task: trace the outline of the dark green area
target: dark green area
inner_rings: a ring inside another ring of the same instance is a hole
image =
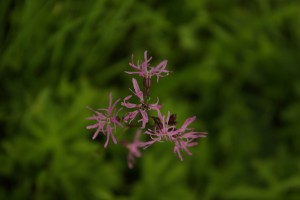
[[[0,199],[144,199],[299,199],[300,192],[300,2],[296,0],[193,0],[185,1],[91,0],[82,1],[60,0],[30,0],[26,1],[2,0],[0,4],[0,153]],[[85,106],[104,107],[108,104],[108,95],[111,90],[115,99],[127,96],[132,78],[124,73],[133,53],[135,60],[142,59],[144,50],[153,56],[153,65],[164,59],[169,59],[168,68],[174,72],[153,86],[153,98],[159,97],[165,111],[177,112],[179,125],[189,116],[196,115],[198,120],[193,125],[200,131],[209,131],[208,138],[200,140],[200,145],[191,149],[193,157],[183,154],[185,160],[181,162],[173,153],[171,145],[159,143],[144,151],[133,170],[127,169],[126,150],[110,143],[108,150],[103,148],[104,139],[91,141],[92,132],[84,128],[89,122],[84,119],[92,114]]]

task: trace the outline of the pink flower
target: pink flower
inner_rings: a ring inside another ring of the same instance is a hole
[[[185,151],[190,157],[192,154],[188,149],[187,147],[190,147],[195,146],[199,143],[193,141],[196,139],[206,137],[207,133],[205,132],[195,132],[193,128],[186,128],[196,119],[196,115],[192,117],[187,119],[181,127],[177,132],[176,134],[172,134],[172,139],[175,144],[174,149],[174,153],[176,153],[182,162],[183,158],[181,154],[181,151]]]
[[[144,133],[147,134],[151,137],[151,140],[147,142],[144,142],[143,147],[146,148],[147,148],[156,142],[163,141],[172,141],[173,138],[171,137],[176,134],[177,134],[177,131],[174,123],[170,123],[171,116],[174,116],[169,114],[171,113],[169,111],[166,119],[165,116],[162,116],[159,110],[158,113],[158,118],[155,118],[155,125],[154,130],[149,129]]]
[[[109,140],[111,137],[115,145],[116,143],[117,145],[117,141],[112,132],[113,130],[116,131],[116,125],[123,127],[121,123],[119,122],[118,113],[122,108],[120,109],[115,113],[114,114],[115,107],[120,100],[121,99],[116,100],[112,106],[112,95],[110,92],[109,105],[107,109],[100,109],[94,110],[90,108],[89,109],[93,111],[95,113],[92,117],[86,118],[89,120],[96,120],[97,122],[96,124],[90,125],[85,128],[89,129],[93,129],[97,128],[97,129],[92,138],[94,140],[98,135],[101,131],[107,137],[106,140],[104,147],[106,148],[109,142]],[[101,110],[105,111],[105,115],[101,112],[100,112],[96,110]]]
[[[143,92],[141,91],[137,82],[136,79],[132,78],[133,85],[135,92],[132,92],[136,95],[135,96],[139,98],[139,104],[134,104],[127,101],[133,96],[131,95],[127,96],[121,104],[123,106],[127,108],[134,108],[137,110],[127,113],[123,119],[125,123],[126,121],[127,123],[128,119],[130,124],[132,120],[134,120],[138,113],[140,113],[142,117],[138,122],[142,121],[142,128],[146,128],[145,127],[148,122],[148,112],[149,110],[153,110],[160,111],[158,110],[162,107],[159,105],[158,106],[158,101],[154,104],[148,104],[144,99]]]
[[[163,117],[159,111],[158,114],[158,118],[155,119],[155,126],[154,130],[149,129],[149,130],[144,133],[150,135],[151,139],[150,141],[146,142],[144,142],[143,147],[146,148],[150,146],[156,142],[165,141],[175,142],[174,143],[174,153],[177,153],[178,157],[182,160],[183,160],[181,153],[182,150],[186,152],[187,152],[187,154],[191,156],[192,154],[188,149],[188,147],[196,146],[198,143],[193,141],[198,138],[206,137],[207,133],[205,132],[195,132],[193,128],[188,128],[188,126],[197,118],[194,116],[192,117],[187,119],[179,129],[177,129],[175,125],[176,115],[170,115],[169,111],[166,119],[164,115]]]
[[[142,77],[146,79],[151,79],[152,76],[156,76],[158,81],[160,77],[166,76],[171,71],[166,70],[167,60],[164,60],[161,62],[155,67],[151,67],[149,63],[152,58],[153,57],[147,58],[147,51],[145,51],[144,54],[144,60],[142,64],[137,63],[137,65],[136,65],[132,62],[128,64],[133,67],[136,71],[132,72],[127,72],[125,73],[132,74],[137,74]]]
[[[135,158],[137,158],[141,157],[141,151],[140,153],[139,149],[142,145],[142,142],[139,140],[141,135],[141,129],[139,129],[136,134],[132,143],[125,142],[121,143],[129,150],[128,157],[128,166],[131,170],[132,169],[135,161]]]

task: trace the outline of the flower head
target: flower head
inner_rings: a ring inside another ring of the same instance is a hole
[[[135,158],[141,157],[141,153],[139,149],[142,145],[143,144],[140,140],[141,132],[142,132],[140,128],[136,133],[136,134],[132,143],[124,142],[121,143],[129,150],[128,155],[128,167],[132,169],[135,161]]]
[[[152,57],[148,58],[147,55],[147,51],[145,51],[144,54],[144,61],[140,65],[138,62],[136,66],[133,62],[133,61],[130,63],[128,64],[133,67],[136,71],[131,72],[127,72],[125,73],[132,74],[137,74],[145,79],[151,79],[151,77],[156,76],[157,78],[157,83],[159,79],[159,78],[167,75],[171,71],[166,70],[166,66],[168,61],[166,60],[161,61],[156,67],[151,67],[149,63],[151,61]]]
[[[188,147],[196,146],[198,143],[194,141],[195,139],[202,138],[206,137],[207,133],[205,132],[197,132],[192,128],[188,128],[188,126],[196,119],[196,115],[192,117],[187,119],[183,124],[178,130],[176,134],[172,134],[172,139],[175,145],[174,146],[174,153],[178,153],[177,154],[181,161],[183,160],[181,153],[182,150],[186,152],[190,157],[193,154],[188,150],[187,146]]]
[[[163,116],[162,116],[160,112],[158,112],[158,118],[154,118],[155,122],[155,126],[153,130],[151,129],[150,129],[144,133],[150,135],[151,139],[150,141],[144,143],[143,147],[146,148],[155,143],[155,142],[168,141],[173,142],[174,144],[174,153],[177,153],[178,156],[182,161],[183,159],[181,152],[183,150],[188,153],[187,154],[191,156],[192,154],[188,149],[187,147],[195,146],[199,143],[193,141],[196,139],[202,137],[206,137],[207,132],[195,132],[193,128],[188,128],[188,126],[197,118],[194,116],[192,117],[187,119],[179,129],[176,128],[176,115],[170,115],[169,111],[167,117]]]
[[[85,128],[89,129],[93,129],[97,128],[97,129],[92,138],[93,139],[95,139],[101,131],[107,137],[106,140],[104,147],[106,148],[109,142],[110,136],[115,144],[117,144],[117,141],[112,132],[114,130],[115,132],[116,128],[116,125],[122,127],[122,125],[119,120],[118,116],[118,112],[123,108],[120,108],[115,114],[114,111],[116,106],[120,99],[116,100],[112,105],[112,95],[110,92],[109,105],[107,109],[99,109],[95,110],[90,108],[88,108],[94,112],[94,115],[86,119],[89,120],[94,120],[98,122]],[[105,112],[100,112],[97,110],[103,111]]]
[[[175,119],[173,122],[173,116],[175,115],[170,115],[170,113],[169,111],[167,117],[163,116],[162,115],[160,111],[158,111],[158,117],[154,117],[155,125],[153,131],[152,129],[148,129],[145,133],[151,137],[151,140],[147,142],[144,143],[143,147],[146,148],[147,148],[156,142],[168,141],[172,141],[172,136],[178,133],[177,132],[175,125]]]
[[[142,122],[142,128],[146,128],[145,127],[148,122],[148,111],[150,110],[154,110],[158,111],[161,107],[162,106],[158,105],[158,99],[157,102],[154,104],[149,104],[144,98],[143,92],[141,91],[137,82],[136,79],[133,78],[132,80],[134,89],[135,91],[133,92],[136,97],[138,97],[139,101],[139,104],[136,104],[128,102],[128,100],[133,96],[131,95],[130,95],[124,98],[124,101],[120,104],[127,108],[134,108],[137,110],[127,113],[123,119],[126,123],[129,119],[129,123],[133,120],[134,120],[138,113],[140,113],[142,117],[138,122]]]

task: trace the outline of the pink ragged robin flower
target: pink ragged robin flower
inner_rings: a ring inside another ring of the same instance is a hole
[[[174,115],[170,115],[169,111],[166,119],[165,116],[162,116],[159,111],[158,116],[158,117],[155,122],[155,126],[154,130],[149,129],[149,130],[144,133],[150,135],[151,139],[150,141],[144,143],[143,147],[146,148],[155,143],[156,142],[163,141],[167,141],[174,142],[174,153],[177,153],[178,156],[182,161],[183,159],[181,152],[183,150],[188,153],[187,154],[191,156],[192,154],[188,149],[188,147],[196,146],[198,143],[193,141],[198,138],[206,137],[207,133],[205,132],[195,132],[193,128],[188,128],[188,126],[197,118],[194,116],[192,117],[187,119],[179,129],[176,128],[175,124],[176,116]]]
[[[144,142],[143,147],[146,148],[147,148],[156,142],[168,141],[172,141],[172,135],[176,135],[177,133],[177,131],[175,125],[175,121],[176,120],[171,117],[175,115],[170,115],[170,113],[169,111],[167,117],[163,116],[162,115],[160,111],[158,111],[158,117],[153,119],[155,120],[155,125],[153,131],[152,129],[148,129],[145,133],[151,137],[151,140],[146,142]]]
[[[114,112],[116,106],[120,99],[116,100],[113,105],[112,102],[112,95],[110,92],[109,101],[109,105],[107,109],[99,109],[95,110],[90,108],[88,108],[94,112],[94,115],[86,119],[90,120],[94,120],[98,122],[97,123],[86,127],[88,129],[93,129],[97,128],[97,129],[92,138],[93,139],[95,139],[101,131],[105,136],[106,134],[106,141],[104,145],[105,149],[109,143],[109,139],[112,138],[114,144],[117,144],[117,141],[113,134],[113,130],[116,131],[116,125],[123,127],[119,120],[118,113],[122,108],[121,108],[116,112]],[[103,113],[97,110],[104,111],[104,115]]]
[[[126,142],[127,141],[122,142],[123,146],[124,146],[129,149],[128,156],[128,166],[131,170],[132,169],[135,161],[135,158],[137,158],[141,157],[141,153],[139,149],[140,148],[141,148],[143,143],[140,140],[141,134],[142,132],[140,128],[136,133],[136,134],[132,143]]]
[[[202,138],[206,137],[207,133],[208,132],[197,132],[192,128],[188,128],[188,126],[196,119],[196,115],[192,117],[188,118],[183,124],[177,131],[177,133],[175,133],[171,134],[172,140],[175,144],[174,149],[174,153],[178,153],[177,154],[181,161],[183,160],[181,153],[182,150],[186,152],[190,157],[192,154],[188,149],[188,147],[196,146],[198,143],[194,141],[195,139]]]
[[[138,62],[136,66],[133,61],[130,63],[128,64],[133,67],[136,71],[131,72],[127,72],[125,73],[132,74],[137,74],[142,77],[146,79],[151,79],[151,77],[156,76],[158,81],[160,77],[166,76],[171,71],[166,70],[166,66],[168,61],[166,60],[161,61],[156,67],[151,67],[149,63],[151,61],[152,57],[148,58],[147,55],[147,51],[145,51],[144,54],[144,60],[141,65]]]
[[[145,127],[148,122],[148,112],[149,110],[153,110],[160,111],[158,110],[162,107],[159,105],[158,104],[158,99],[157,102],[154,104],[149,104],[144,98],[143,92],[141,91],[137,82],[136,79],[132,78],[133,86],[135,91],[133,92],[135,96],[139,98],[139,104],[136,104],[128,102],[128,100],[133,96],[131,95],[130,95],[124,98],[124,101],[120,104],[123,106],[127,108],[134,108],[137,110],[127,113],[123,119],[125,123],[126,121],[127,123],[128,119],[130,124],[132,120],[134,120],[138,113],[140,113],[142,117],[138,122],[142,122],[142,127],[140,128],[145,128]]]

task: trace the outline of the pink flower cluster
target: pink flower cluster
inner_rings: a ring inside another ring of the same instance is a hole
[[[92,139],[96,139],[100,133],[107,137],[104,146],[106,148],[111,138],[114,144],[117,144],[117,140],[114,134],[118,131],[116,127],[131,129],[135,130],[135,134],[131,143],[126,140],[121,140],[121,144],[129,150],[128,157],[128,167],[132,169],[136,158],[141,157],[141,148],[145,149],[157,142],[172,142],[174,146],[173,152],[183,161],[182,151],[186,152],[190,157],[192,154],[188,148],[198,144],[196,139],[206,137],[207,133],[194,131],[194,128],[189,128],[189,125],[196,120],[196,116],[190,117],[179,127],[176,126],[176,115],[168,112],[167,117],[161,114],[162,105],[159,105],[159,99],[155,102],[150,102],[150,98],[151,80],[155,75],[158,83],[159,79],[167,75],[171,72],[166,69],[167,60],[160,62],[156,67],[152,67],[150,64],[152,57],[148,58],[147,51],[144,51],[144,61],[140,64],[129,63],[130,66],[135,70],[133,71],[125,73],[142,77],[143,85],[143,90],[141,90],[137,80],[132,78],[133,90],[130,91],[134,94],[133,95],[129,95],[123,99],[119,105],[120,99],[116,100],[113,104],[112,94],[109,95],[109,104],[107,109],[93,109],[89,108],[94,114],[94,115],[86,119],[95,121],[94,124],[87,126],[87,129],[96,129]],[[123,108],[128,111],[120,118],[119,113]],[[156,115],[152,116],[153,110]],[[118,104],[120,108],[116,109]],[[117,135],[121,137],[123,135]]]

